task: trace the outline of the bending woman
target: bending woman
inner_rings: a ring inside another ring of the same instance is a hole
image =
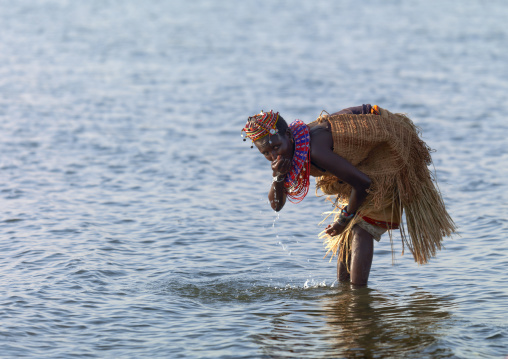
[[[426,263],[440,249],[443,237],[451,235],[455,230],[455,226],[446,209],[428,168],[431,162],[429,149],[419,137],[417,129],[410,119],[401,114],[394,114],[377,106],[365,105],[349,108],[333,114],[320,116],[317,120],[307,125],[298,119],[289,125],[277,112],[263,112],[249,118],[243,130],[246,135],[271,164],[273,180],[267,196],[274,211],[280,211],[288,199],[295,204],[299,202],[309,193],[309,175],[316,177],[316,187],[325,194],[334,197],[335,219],[320,235],[325,238],[328,252],[338,256],[338,280],[358,285],[367,285],[373,255],[373,240],[380,240],[382,233],[400,228],[403,246],[407,246],[418,264]],[[400,224],[403,211],[406,217],[407,229]]]

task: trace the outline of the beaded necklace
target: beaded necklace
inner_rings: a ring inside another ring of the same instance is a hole
[[[309,166],[310,164],[309,158],[310,138],[309,129],[307,125],[300,120],[294,120],[289,126],[293,136],[295,146],[291,169],[287,175],[284,184],[288,199],[293,203],[298,203],[302,201],[308,192],[310,184],[309,180],[310,170]]]

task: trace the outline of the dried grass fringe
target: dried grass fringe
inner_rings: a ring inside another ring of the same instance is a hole
[[[373,115],[331,115],[320,116],[316,122],[321,122],[326,119],[330,122],[334,139],[334,152],[346,159],[371,178],[372,184],[367,199],[358,211],[359,215],[367,216],[372,212],[383,210],[390,222],[400,222],[400,214],[405,213],[406,223],[401,222],[400,227],[403,255],[405,246],[409,249],[417,263],[424,264],[441,249],[443,237],[452,235],[456,229],[454,222],[447,212],[434,178],[428,167],[432,162],[429,148],[419,137],[419,130],[405,114],[393,114],[381,108],[381,116]],[[317,189],[328,195],[337,195],[337,209],[328,213],[324,221],[331,215],[337,216],[340,207],[347,204],[351,191],[351,186],[341,182],[334,176],[324,174],[317,179]],[[357,215],[339,236],[331,237],[323,231],[320,235],[324,240],[327,251],[326,255],[332,253],[332,258],[339,253],[349,253],[352,236],[352,228],[362,219]],[[393,258],[394,254],[391,230],[389,231]]]

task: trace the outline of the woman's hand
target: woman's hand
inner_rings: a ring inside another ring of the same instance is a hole
[[[292,161],[290,159],[282,157],[281,155],[278,155],[276,160],[275,160],[271,163],[271,167],[273,172],[273,176],[276,177],[280,176],[285,175],[290,172],[291,168]]]
[[[331,236],[336,236],[342,233],[346,227],[338,223],[340,222],[337,221],[332,224],[328,225],[325,229],[326,233]]]

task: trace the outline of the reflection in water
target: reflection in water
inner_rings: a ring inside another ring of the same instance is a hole
[[[433,356],[444,353],[435,345],[438,340],[446,319],[450,318],[449,310],[452,305],[449,301],[443,298],[438,298],[424,292],[414,292],[408,297],[389,296],[368,288],[351,289],[347,285],[347,289],[335,295],[325,298],[322,304],[329,327],[335,335],[329,337],[333,346],[348,356],[355,354],[368,357],[381,354],[393,356],[406,356],[411,353],[418,354],[426,353]]]
[[[454,304],[449,298],[437,297],[425,292],[417,291],[408,296],[393,294],[388,295],[369,288],[352,288],[348,285],[340,285],[338,292],[327,294],[317,299],[321,307],[292,313],[289,307],[271,319],[271,333],[256,336],[255,341],[260,345],[263,356],[280,358],[287,357],[428,357],[436,358],[454,356],[452,352],[440,336],[451,323],[449,311]]]

